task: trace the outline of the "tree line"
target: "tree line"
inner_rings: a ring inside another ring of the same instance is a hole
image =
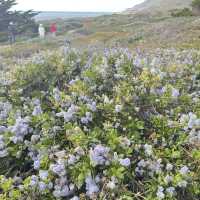
[[[12,10],[13,6],[17,5],[17,4],[16,0],[0,0],[0,41],[8,40],[7,39],[7,34],[9,23],[12,22],[15,24],[16,24],[17,29],[16,30],[17,33],[15,34],[21,34],[26,32],[33,33],[37,31],[37,26],[35,22],[34,17],[39,13],[32,10],[29,10],[24,12],[20,11]]]

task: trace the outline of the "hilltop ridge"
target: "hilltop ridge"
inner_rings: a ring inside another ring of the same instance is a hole
[[[135,6],[126,10],[125,12],[128,13],[134,13],[132,14],[141,13],[150,13],[152,14],[165,13],[165,14],[169,12],[170,10],[179,8],[190,7],[192,0],[147,0],[142,3]]]

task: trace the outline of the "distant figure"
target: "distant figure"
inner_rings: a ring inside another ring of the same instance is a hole
[[[8,28],[8,35],[10,44],[11,44],[15,43],[16,39],[16,25],[12,22],[10,22]]]
[[[68,47],[69,49],[71,46],[71,41],[66,39],[64,42],[64,46]]]
[[[45,36],[45,29],[43,25],[44,24],[40,24],[38,30],[39,36],[40,38],[44,38]]]
[[[54,37],[56,36],[57,28],[55,23],[53,23],[50,28],[51,35]]]

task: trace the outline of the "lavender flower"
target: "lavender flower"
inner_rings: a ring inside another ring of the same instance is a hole
[[[81,118],[81,122],[84,124],[89,124],[87,123],[92,122],[92,118],[93,120],[92,115],[90,112],[86,112],[86,116]]]
[[[92,163],[94,166],[99,165],[104,165],[107,160],[108,156],[108,154],[110,150],[108,147],[105,147],[101,145],[96,145],[94,149],[91,149],[89,153],[90,157],[90,159]]]
[[[74,165],[75,164],[77,160],[76,156],[72,155],[69,155],[68,161],[67,161],[69,165]]]
[[[37,170],[40,168],[40,161],[39,160],[35,160],[34,163],[34,169]]]
[[[91,111],[95,112],[97,110],[96,106],[96,102],[93,101],[90,105],[88,102],[87,106]]]
[[[35,187],[38,183],[38,177],[34,175],[32,175],[31,178],[30,182],[30,186]]]
[[[67,197],[68,196],[72,194],[71,191],[72,189],[73,191],[73,187],[68,186],[67,182],[68,184],[67,177],[65,176],[63,176],[58,179],[56,179],[56,185],[54,187],[53,195],[57,198]]]
[[[63,176],[67,173],[66,172],[64,164],[60,164],[62,163],[58,164],[51,164],[50,166],[50,170],[59,176]]]
[[[39,186],[39,190],[42,192],[46,190],[47,188],[47,186],[44,182],[40,181],[38,185]]]
[[[8,154],[6,147],[6,144],[4,142],[4,138],[1,134],[0,137],[0,158],[6,157]]]
[[[131,163],[129,158],[124,158],[126,159],[121,159],[119,160],[121,165],[125,167],[131,166],[130,165]]]
[[[0,120],[5,120],[8,116],[8,115],[12,109],[12,105],[8,102],[0,102]]]
[[[7,131],[7,128],[4,126],[0,126],[0,134],[1,134]]]
[[[54,88],[53,91],[53,96],[56,102],[60,102],[61,100],[61,96],[60,92],[58,88]]]
[[[32,114],[34,116],[38,116],[42,114],[43,113],[42,110],[41,105],[36,105],[38,106],[35,106],[33,111]]]
[[[176,98],[180,95],[179,90],[178,90],[174,88],[172,88],[172,97],[175,98]]]
[[[188,167],[186,166],[185,166],[181,168],[179,172],[180,172],[181,175],[186,175],[189,171]]]
[[[29,129],[28,120],[27,118],[22,119],[24,118],[18,118],[17,120],[16,118],[16,122],[14,126],[9,127],[9,130],[14,134],[16,134],[11,138],[11,142],[12,140],[15,144],[19,142],[23,142],[24,137],[29,133]]]
[[[99,192],[99,188],[96,183],[94,179],[93,180],[91,176],[88,176],[85,181],[86,183],[86,192],[87,190],[86,194],[90,197],[92,197],[92,195]]]

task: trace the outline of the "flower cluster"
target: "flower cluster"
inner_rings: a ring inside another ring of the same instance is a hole
[[[10,138],[15,144],[19,142],[23,142],[24,141],[24,137],[29,133],[29,128],[28,121],[29,123],[29,118],[24,118],[18,117],[20,118],[17,118],[15,123],[14,125],[9,127],[9,130],[12,131],[10,132],[14,134],[14,136]]]
[[[195,50],[181,51],[174,49],[157,49],[148,53],[137,50],[132,53],[127,49],[115,48],[97,52],[92,50],[83,53],[73,49],[68,49],[63,51],[43,52],[32,60],[12,72],[13,80],[9,85],[0,85],[6,93],[0,100],[0,157],[2,161],[0,165],[0,199],[9,200],[21,199],[56,200],[67,199],[71,200],[88,199],[146,199],[165,200],[199,199],[200,177],[199,167],[200,149],[200,82],[199,78],[200,52]]]

